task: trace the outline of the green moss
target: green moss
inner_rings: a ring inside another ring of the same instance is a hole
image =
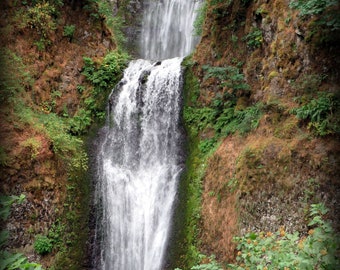
[[[178,189],[178,203],[174,215],[173,236],[170,245],[168,259],[172,268],[171,269],[178,267],[188,269],[192,266],[198,263],[199,259],[198,242],[199,222],[201,206],[202,180],[204,175],[206,159],[209,153],[203,154],[199,146],[200,140],[197,135],[197,128],[195,127],[184,118],[184,122],[187,138],[187,146],[185,150],[187,154],[186,167],[184,172],[181,177]],[[199,86],[198,81],[191,69],[192,65],[190,58],[186,58],[182,65],[186,68],[184,75],[184,107],[192,106],[195,108],[199,105],[196,98],[199,91]]]
[[[268,76],[269,81],[270,80],[280,75],[279,74],[277,71],[271,71]]]

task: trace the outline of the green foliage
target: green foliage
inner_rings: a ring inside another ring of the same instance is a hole
[[[306,35],[306,41],[313,41],[317,45],[328,43],[338,43],[340,24],[339,2],[336,0],[292,0],[290,3],[290,7],[294,9],[298,9],[301,17],[305,20],[305,19],[313,17],[314,21],[309,25],[307,34]]]
[[[211,150],[215,148],[217,141],[215,138],[210,138],[212,139],[207,139],[200,142],[198,147],[199,147],[200,152],[204,154],[208,154]]]
[[[59,220],[56,221],[51,227],[48,233],[48,239],[50,239],[53,246],[54,247],[58,248],[59,251],[61,251],[64,249],[63,242],[64,238],[66,234],[66,226]]]
[[[191,270],[223,270],[223,268],[216,262],[214,257],[211,257],[209,263],[206,263],[198,265],[192,267]]]
[[[22,146],[30,149],[31,153],[31,159],[35,159],[37,156],[42,146],[40,141],[33,137],[27,139],[21,143]]]
[[[183,115],[186,123],[191,124],[189,125],[193,128],[192,129],[196,134],[206,128],[209,124],[213,123],[215,118],[216,118],[216,113],[214,109],[213,108],[205,107],[201,108],[189,107],[184,107],[184,110]]]
[[[42,270],[42,266],[39,264],[33,262],[29,262],[27,258],[22,254],[18,253],[12,254],[8,252],[4,251],[0,251],[0,270],[18,270],[16,269],[25,270]]]
[[[32,83],[32,78],[26,70],[21,58],[11,51],[7,49],[0,48],[0,63],[2,63],[0,66],[0,103],[11,103],[15,101],[17,96],[27,88],[29,88]],[[15,76],[12,75],[15,74]]]
[[[37,47],[38,51],[42,52],[46,50],[47,45],[49,45],[49,41],[44,38],[40,38],[39,40],[34,42],[34,45]]]
[[[84,65],[82,73],[93,86],[93,90],[90,97],[85,101],[86,108],[91,112],[93,116],[101,116],[105,115],[105,107],[108,95],[111,90],[118,82],[121,78],[124,70],[127,64],[129,58],[127,54],[118,51],[114,51],[108,53],[100,64],[94,62],[91,58],[87,57],[83,57]]]
[[[42,1],[42,2],[39,1],[34,5],[27,10],[27,13],[25,13],[24,20],[27,26],[31,28],[36,30],[37,32],[42,38],[47,39],[49,35],[52,31],[56,29],[56,23],[54,17],[56,14],[56,9],[54,5],[46,1]]]
[[[72,41],[75,31],[76,28],[75,25],[67,25],[63,27],[65,28],[64,29],[63,34],[64,36],[69,38],[70,41]]]
[[[289,5],[291,8],[300,10],[299,11],[301,16],[314,15],[320,14],[324,12],[329,7],[338,5],[338,1],[336,0],[292,0]]]
[[[196,12],[197,12],[197,14],[194,23],[194,35],[199,36],[201,36],[203,31],[203,27],[207,11],[207,7],[208,7],[207,1],[203,1],[203,2]]]
[[[90,110],[81,109],[77,111],[76,115],[72,118],[70,120],[70,130],[71,134],[77,135],[81,135],[85,133],[87,130],[87,129],[91,124],[92,123],[91,112]]]
[[[227,88],[232,90],[231,95],[234,96],[240,92],[248,92],[250,89],[249,85],[245,82],[245,78],[244,74],[240,73],[240,69],[234,66],[218,67],[216,67],[208,65],[205,65],[201,67],[205,73],[204,80],[206,80],[210,78],[216,78],[219,82],[219,86],[222,87],[227,87]]]
[[[84,130],[87,126],[88,122],[84,123],[80,115],[76,115],[75,119],[59,117],[57,114],[53,113],[36,112],[23,104],[17,103],[15,109],[20,121],[24,124],[28,124],[40,131],[46,134],[51,141],[54,153],[55,153],[65,161],[70,167],[70,171],[72,168],[76,169],[81,168],[87,171],[87,156],[85,151],[83,148],[83,141],[81,138],[74,136],[85,132]],[[33,143],[32,141],[29,146],[33,145],[33,150],[40,146]],[[80,113],[84,112],[80,109]],[[74,131],[78,134],[73,134]]]
[[[300,119],[308,121],[308,128],[315,132],[318,136],[324,136],[330,134],[338,133],[340,128],[339,117],[339,101],[334,94],[325,92],[318,92],[318,98],[313,99],[308,102],[300,107],[292,110],[291,112],[297,116]]]
[[[46,236],[41,235],[37,235],[35,239],[34,245],[34,249],[38,254],[43,255],[47,254],[51,252],[53,248],[52,240],[50,239]]]
[[[125,68],[129,57],[126,53],[122,53],[117,51],[112,51],[107,54],[104,58],[102,63],[99,65],[94,62],[91,58],[85,57],[83,59],[85,64],[83,69],[83,73],[86,77],[95,87],[96,92],[95,93],[96,95],[100,94],[100,90],[113,87],[119,80],[121,78],[122,72]]]
[[[261,29],[257,28],[252,28],[252,29],[249,34],[244,37],[243,40],[246,41],[247,41],[247,46],[252,49],[260,48],[263,42],[263,37]]]
[[[309,230],[307,237],[299,236],[298,232],[292,233],[285,232],[284,228],[280,228],[277,232],[257,233],[251,232],[242,237],[236,237],[235,240],[238,244],[237,264],[228,264],[229,269],[282,269],[286,268],[294,270],[325,269],[339,269],[340,263],[337,253],[339,249],[339,239],[333,230],[329,222],[323,220],[323,215],[327,214],[327,210],[323,204],[316,204],[311,206],[310,216],[312,220],[308,225],[314,228]]]
[[[233,107],[225,108],[216,120],[214,127],[217,132],[222,135],[227,135],[232,134],[239,131],[239,134],[244,135],[252,130],[257,128],[259,124],[259,121],[262,115],[263,105],[262,103],[258,103],[253,106],[248,107],[243,110],[235,110]]]
[[[114,34],[114,38],[119,48],[123,48],[124,44],[126,43],[126,39],[124,35],[122,30],[125,23],[123,16],[119,13],[114,16],[112,11],[113,9],[111,1],[103,0],[87,0],[87,4],[84,6],[84,10],[91,11],[90,16],[96,20],[100,21],[103,20],[108,28],[111,29]],[[125,3],[120,3],[123,5]]]

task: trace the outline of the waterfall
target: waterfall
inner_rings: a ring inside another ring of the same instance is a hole
[[[140,44],[142,57],[146,59],[160,60],[175,57],[182,57],[191,52],[198,41],[198,37],[193,37],[193,26],[196,15],[195,11],[199,8],[200,1],[196,0],[149,0],[146,11],[144,13]]]
[[[168,237],[171,227],[171,221],[178,180],[183,167],[180,152],[180,144],[183,139],[180,130],[181,90],[181,59],[192,50],[196,40],[192,37],[192,27],[197,1],[153,0],[146,7],[142,33],[146,33],[141,48],[145,58],[160,61],[156,62],[141,59],[131,61],[122,79],[111,93],[106,124],[100,131],[100,141],[98,146],[96,188],[97,224],[95,241],[100,250],[99,260],[96,261],[95,269],[111,270],[159,270],[163,267]]]

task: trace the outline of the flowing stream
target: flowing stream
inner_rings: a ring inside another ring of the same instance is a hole
[[[115,270],[159,270],[163,267],[168,238],[171,227],[171,221],[178,179],[183,168],[183,161],[180,156],[180,145],[183,140],[180,130],[181,92],[181,65],[182,57],[189,53],[197,41],[192,35],[194,16],[200,2],[193,0],[151,0],[146,6],[143,22],[141,44],[141,55],[146,59],[132,60],[125,71],[123,78],[113,91],[110,97],[107,122],[101,132],[97,162],[96,203],[99,209],[96,233],[96,244],[100,249],[100,256],[96,269]]]

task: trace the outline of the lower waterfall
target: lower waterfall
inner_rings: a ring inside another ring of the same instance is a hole
[[[109,113],[106,125],[102,130],[103,135],[100,143],[97,161],[97,183],[96,194],[97,202],[103,210],[98,224],[96,242],[101,244],[100,269],[111,270],[158,270],[162,269],[172,217],[173,205],[175,199],[177,182],[183,166],[180,156],[180,145],[182,138],[179,125],[181,105],[181,64],[182,58],[173,58],[160,62],[152,63],[146,60],[135,60],[130,63],[124,74],[123,78],[113,91],[110,98]]]

